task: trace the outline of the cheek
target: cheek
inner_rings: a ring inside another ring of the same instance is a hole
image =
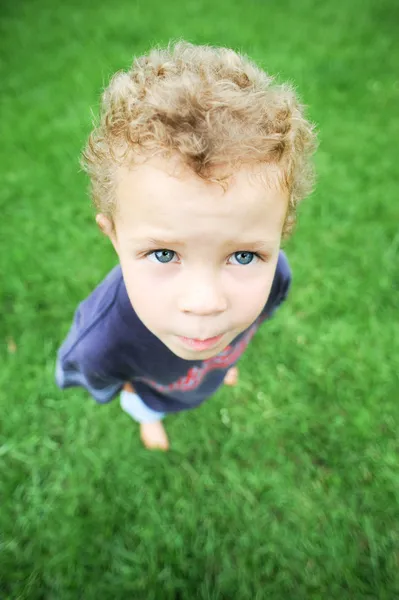
[[[134,310],[143,323],[151,329],[153,325],[165,321],[165,315],[168,311],[168,298],[166,297],[165,290],[160,291],[160,286],[150,269],[142,268],[142,264],[133,262],[121,262],[121,266],[128,295]]]
[[[234,304],[236,313],[240,311],[243,321],[252,321],[256,319],[266,304],[272,284],[274,271],[272,267],[267,269],[253,277],[247,277],[244,281],[240,281],[239,285],[234,285],[234,291],[232,288],[232,296],[235,300]]]
[[[242,294],[241,303],[243,316],[246,320],[251,321],[255,320],[258,317],[265,305],[270,291],[271,284],[267,283],[267,284],[258,282],[247,286],[243,295]]]
[[[128,295],[134,309],[137,313],[139,315],[144,312],[151,312],[157,303],[157,297],[154,293],[154,288],[150,277],[147,276],[146,272],[133,262],[121,262],[122,271]]]
[[[134,309],[140,318],[153,314],[156,314],[160,311],[156,309],[159,309],[162,305],[157,300],[153,294],[149,294],[145,286],[143,285],[138,286],[136,282],[131,284],[127,283],[127,290],[129,298]]]

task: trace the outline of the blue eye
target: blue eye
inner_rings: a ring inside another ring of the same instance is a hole
[[[161,263],[167,263],[171,262],[174,258],[175,257],[175,253],[176,252],[165,249],[161,249],[163,250],[154,251],[151,256],[155,256],[156,260]]]
[[[256,254],[252,252],[240,251],[242,252],[238,252],[234,253],[234,259],[238,262],[235,264],[245,265],[250,264],[254,259],[255,255]]]

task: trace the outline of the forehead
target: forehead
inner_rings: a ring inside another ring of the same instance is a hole
[[[115,223],[117,227],[138,236],[156,236],[169,234],[180,239],[208,236],[235,238],[250,233],[258,236],[271,237],[280,235],[287,207],[288,193],[280,187],[276,173],[269,169],[242,168],[229,178],[224,189],[219,183],[206,181],[199,177],[188,168],[164,159],[151,159],[143,164],[137,165],[133,168],[120,167],[117,174],[116,203]]]

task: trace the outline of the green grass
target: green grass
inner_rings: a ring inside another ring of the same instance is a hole
[[[1,8],[1,239],[0,398],[1,421],[0,468],[0,600],[193,600],[270,600],[393,600],[399,597],[399,326],[399,226],[397,159],[399,82],[398,5],[392,0],[272,1],[133,2],[129,0],[55,3],[44,0],[4,1]],[[177,36],[198,43],[226,44],[249,54],[271,72],[295,82],[320,130],[317,192],[301,207],[297,234],[286,246],[296,280],[289,300],[273,321],[262,328],[241,363],[241,384],[233,391],[225,389],[198,410],[168,418],[167,424],[174,448],[166,456],[142,450],[135,427],[114,403],[100,408],[81,390],[58,391],[53,382],[54,357],[78,302],[87,295],[116,261],[110,246],[97,232],[78,160],[101,89],[112,72],[128,65],[133,55]]]

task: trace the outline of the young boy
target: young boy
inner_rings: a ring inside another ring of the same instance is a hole
[[[286,298],[291,279],[287,259],[280,249],[281,238],[289,233],[294,221],[296,204],[310,192],[313,172],[311,158],[316,143],[312,125],[307,121],[291,87],[279,85],[248,59],[231,50],[180,43],[136,59],[128,73],[116,73],[103,96],[100,123],[90,136],[82,161],[90,177],[98,227],[111,239],[120,263],[77,309],[69,335],[58,352],[56,377],[59,387],[84,386],[99,404],[107,402],[119,394],[123,410],[140,423],[141,439],[146,447],[166,450],[170,444],[161,420],[166,414],[194,408],[212,395],[222,383],[234,384],[237,378],[236,363],[258,328]]]

